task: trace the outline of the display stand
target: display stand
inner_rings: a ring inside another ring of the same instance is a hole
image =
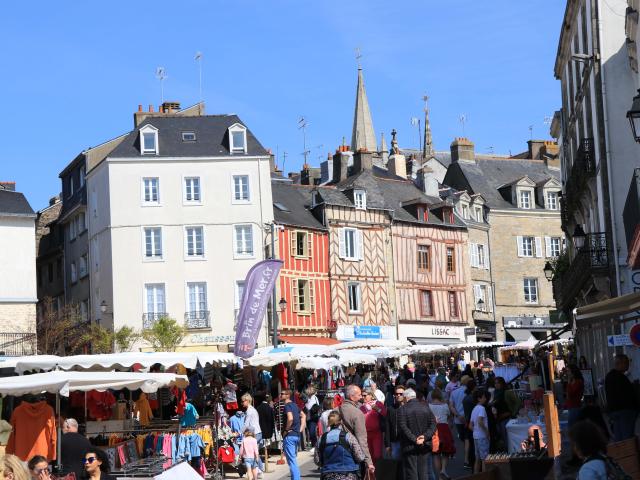
[[[544,394],[543,401],[545,416],[545,423],[547,439],[547,448],[549,457],[554,458],[560,455],[561,447],[561,440],[559,422],[557,410],[553,393],[549,392]]]

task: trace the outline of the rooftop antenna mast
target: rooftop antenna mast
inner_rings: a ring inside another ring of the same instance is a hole
[[[155,77],[160,81],[161,91],[161,103],[164,103],[164,80],[169,77],[166,73],[165,68],[160,66],[161,67],[157,67]]]
[[[463,113],[464,114],[460,114],[458,119],[462,126],[462,131],[463,137],[466,137],[465,129],[465,125],[467,121],[467,115]]]
[[[285,175],[285,167],[287,156],[288,155],[286,151],[283,151],[282,171],[283,178]]]
[[[533,140],[533,130],[534,126],[533,125],[529,125],[528,130],[529,128],[530,136],[530,140]]]
[[[203,55],[202,52],[198,51],[195,55],[195,59],[198,65],[199,75],[199,100],[201,103],[203,99],[202,94],[202,59]]]
[[[306,128],[308,125],[308,123],[304,116],[301,116],[299,120],[298,121],[298,130],[302,130],[303,136],[303,152],[304,162],[306,165],[307,161],[307,158],[310,152],[311,151],[307,149],[306,142]]]
[[[361,63],[360,59],[362,58],[360,47],[356,47],[355,50],[355,52],[356,56],[355,56],[357,63],[358,69],[361,69]]]
[[[417,127],[419,144],[419,151],[422,151],[422,147],[421,132],[421,121],[420,119],[416,117],[412,117],[411,120],[411,125],[415,127]]]

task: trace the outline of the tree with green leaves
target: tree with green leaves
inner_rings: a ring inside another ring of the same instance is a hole
[[[113,335],[114,337],[114,342],[116,347],[119,352],[130,352],[133,346],[141,337],[141,333],[133,328],[125,325],[116,330]]]
[[[187,332],[185,327],[169,316],[162,316],[150,326],[151,327],[142,331],[142,338],[150,344],[154,351],[163,351],[170,352],[175,351],[186,335]]]

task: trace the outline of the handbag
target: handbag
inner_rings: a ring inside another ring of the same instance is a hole
[[[433,452],[438,452],[439,448],[439,436],[437,428],[433,436],[432,437],[431,443],[432,443],[431,447]]]

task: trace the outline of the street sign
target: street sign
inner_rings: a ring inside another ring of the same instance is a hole
[[[629,335],[625,334],[619,334],[617,335],[608,335],[608,346],[611,347],[634,345]]]
[[[464,335],[475,335],[476,333],[476,327],[465,327],[464,330]]]
[[[630,329],[629,334],[630,339],[633,344],[637,346],[640,346],[640,324],[636,324]]]

